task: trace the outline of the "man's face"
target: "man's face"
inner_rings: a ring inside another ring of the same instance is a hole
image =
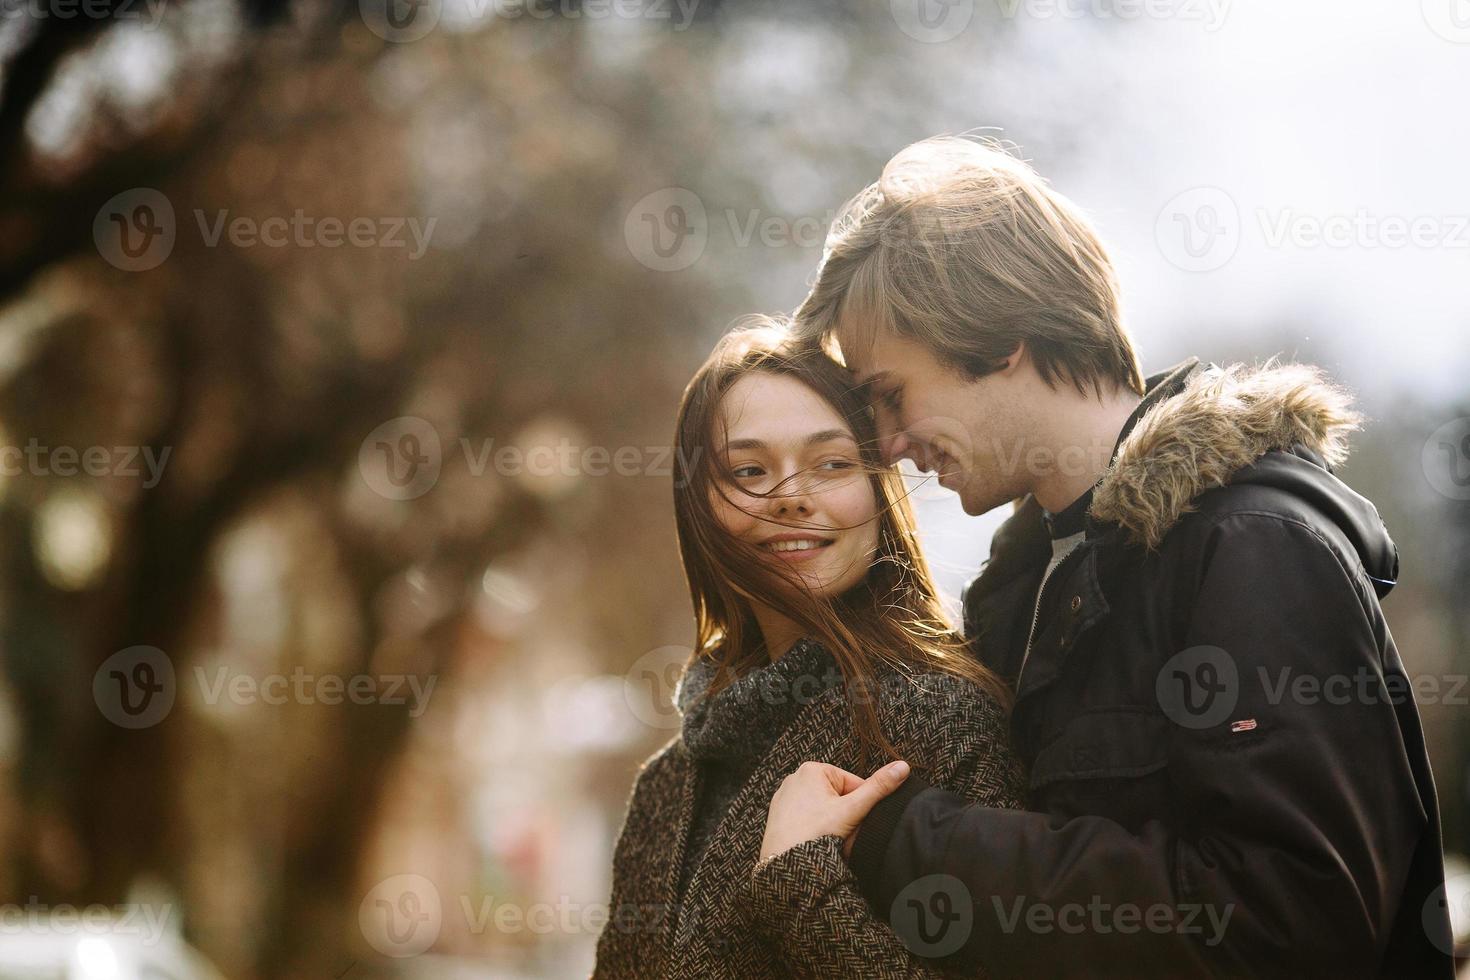
[[[881,330],[869,331],[862,344],[839,328],[837,338],[845,360],[858,383],[867,383],[879,430],[881,450],[887,462],[910,458],[921,472],[935,472],[940,485],[957,493],[967,514],[979,515],[1029,492],[1024,465],[1027,446],[1024,388],[1016,372],[1003,372],[973,380],[943,363],[922,343]]]

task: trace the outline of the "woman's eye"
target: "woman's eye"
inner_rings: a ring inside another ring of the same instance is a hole
[[[899,410],[902,399],[902,387],[894,387],[885,390],[880,397],[880,400],[889,408],[895,412]]]
[[[732,469],[732,475],[739,479],[746,479],[760,476],[762,473],[761,468],[752,464],[739,466]]]
[[[857,461],[847,458],[837,458],[824,461],[817,465],[822,468],[840,470],[853,468],[857,466]]]

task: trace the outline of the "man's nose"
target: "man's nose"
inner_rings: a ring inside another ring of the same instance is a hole
[[[904,431],[892,431],[879,438],[880,453],[886,466],[895,464],[912,450],[912,444]]]

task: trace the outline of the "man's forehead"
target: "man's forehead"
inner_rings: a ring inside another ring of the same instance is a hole
[[[875,374],[882,368],[877,362],[881,353],[881,339],[878,331],[868,324],[852,317],[848,317],[839,322],[833,331],[833,339],[843,362],[859,383],[871,380],[870,375]]]

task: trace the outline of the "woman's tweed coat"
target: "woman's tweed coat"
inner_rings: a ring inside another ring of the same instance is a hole
[[[805,760],[823,761],[864,775],[867,761],[852,737],[850,696],[873,699],[885,734],[915,769],[931,781],[986,807],[1020,808],[1023,783],[1009,744],[1004,710],[989,696],[964,680],[940,673],[905,677],[887,671],[876,679],[876,697],[840,683],[803,702],[739,789],[717,824],[682,897],[676,892],[702,770],[680,735],[642,765],[615,852],[609,918],[599,940],[594,977],[603,978],[923,977],[947,976],[922,942],[910,942],[920,953],[910,952],[885,917],[876,916],[858,891],[835,835],[799,845],[756,866],[770,800],[780,783]],[[976,895],[972,914],[985,913]]]

